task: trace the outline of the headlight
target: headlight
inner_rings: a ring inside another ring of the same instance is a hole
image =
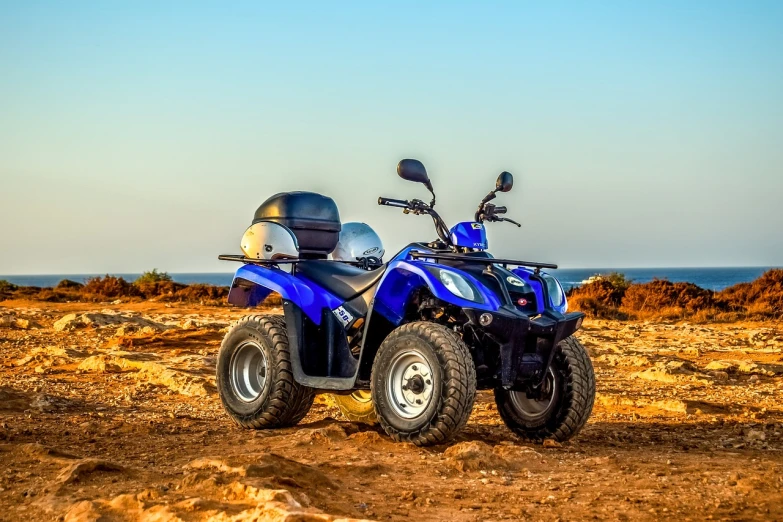
[[[468,281],[463,277],[457,273],[445,270],[439,270],[439,278],[446,288],[453,294],[463,299],[476,302],[476,292]]]
[[[546,274],[542,274],[551,302],[552,306],[557,307],[565,306],[567,310],[566,296],[563,290],[556,278]]]

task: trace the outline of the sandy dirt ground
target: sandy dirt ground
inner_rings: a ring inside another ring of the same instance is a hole
[[[214,385],[215,358],[226,327],[243,313],[239,310],[154,303],[100,305],[9,302],[0,304],[0,520],[187,520],[332,520],[344,518],[383,520],[660,520],[783,520],[783,326],[770,323],[699,325],[589,321],[579,336],[592,354],[599,392],[593,414],[584,431],[571,443],[535,445],[518,440],[500,421],[490,392],[480,392],[468,428],[448,447],[421,448],[392,442],[376,427],[347,423],[326,396],[321,396],[300,426],[277,431],[247,431],[234,426],[222,410]]]

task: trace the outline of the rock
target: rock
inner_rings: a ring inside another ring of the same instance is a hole
[[[307,486],[333,489],[337,487],[335,483],[319,470],[311,466],[271,453],[265,453],[252,456],[245,456],[241,458],[223,458],[207,457],[194,460],[185,466],[185,470],[214,470],[222,473],[236,475],[242,477],[248,477],[269,478],[275,481],[293,482],[301,487]]]
[[[102,312],[91,312],[78,315],[74,313],[64,316],[53,324],[54,331],[69,331],[86,327],[99,328],[127,324],[129,323],[145,329],[149,328],[153,334],[168,328],[164,325],[140,316],[126,313],[114,312],[109,310]]]
[[[758,364],[751,361],[737,360],[723,360],[719,361],[711,361],[706,367],[707,370],[718,370],[725,371],[729,373],[750,374],[754,374],[772,376],[783,374],[783,366],[772,364]]]
[[[562,444],[558,442],[553,439],[545,439],[543,442],[543,447],[546,448],[558,448],[562,447]]]
[[[410,490],[406,490],[401,493],[399,497],[399,500],[404,501],[411,501],[416,500],[417,496],[414,491]]]
[[[29,443],[21,445],[20,449],[23,453],[29,456],[41,461],[49,459],[56,460],[70,460],[79,459],[79,457],[69,453],[64,452],[54,448],[35,443]]]
[[[355,443],[363,445],[368,444],[376,444],[380,443],[384,441],[383,437],[374,431],[364,431],[356,433],[349,436],[348,439]]]
[[[737,367],[736,363],[728,361],[711,361],[705,368],[707,371],[711,370],[722,371],[731,373],[735,371]]]
[[[124,336],[129,335],[137,331],[138,331],[138,326],[131,324],[127,324],[119,327],[115,332],[115,336],[120,337]]]
[[[84,501],[78,502],[72,505],[68,510],[64,518],[64,522],[97,522],[101,517],[101,515],[96,508],[96,506],[93,502],[85,500]]]
[[[36,329],[40,328],[40,325],[29,319],[22,318],[18,318],[13,315],[5,315],[0,317],[0,327],[12,328],[24,330],[27,330],[35,328]]]
[[[74,314],[69,314],[63,317],[54,323],[53,327],[55,331],[61,331],[74,329],[78,327],[77,314],[73,313]]]
[[[724,371],[720,371],[716,370],[717,371],[713,371],[709,372],[709,375],[713,377],[716,381],[723,382],[724,382],[728,381],[729,377],[728,373]]]
[[[113,508],[126,512],[134,510],[140,510],[144,508],[144,504],[139,500],[138,495],[126,494],[122,494],[110,500],[112,501],[108,504]]]
[[[97,355],[93,356],[90,356],[79,364],[78,370],[85,371],[94,371],[104,373],[118,373],[122,372],[122,367],[118,364],[114,362],[112,356],[106,355]]]
[[[290,507],[301,508],[301,506],[293,497],[289,491],[277,489],[263,489],[239,482],[232,482],[225,490],[224,494],[227,499],[231,500],[250,501],[258,503],[273,502],[282,502]]]
[[[28,319],[22,319],[18,318],[13,322],[13,327],[19,329],[26,330],[34,328],[40,328],[40,325],[37,324]]]
[[[672,373],[677,374],[689,374],[696,370],[696,367],[691,363],[687,361],[679,360],[672,360],[665,363],[665,369]]]
[[[678,381],[677,377],[673,375],[671,371],[665,368],[654,367],[640,372],[634,372],[631,376],[635,378],[666,383],[675,383]]]
[[[106,354],[88,357],[78,366],[81,371],[93,371],[105,373],[128,372],[136,372],[134,376],[137,380],[147,381],[152,384],[164,386],[178,393],[188,396],[206,396],[214,392],[213,388],[204,377],[196,376],[175,370],[158,363],[145,361],[139,361],[111,354]]]
[[[57,478],[57,481],[63,484],[68,484],[79,480],[93,473],[100,472],[120,472],[125,471],[123,467],[118,465],[101,459],[88,458],[79,460],[63,469]]]
[[[348,436],[344,428],[338,424],[331,424],[321,428],[306,430],[299,430],[292,436],[292,440],[296,441],[297,444],[327,444],[346,440]]]
[[[443,455],[451,466],[461,472],[503,468],[506,464],[505,460],[493,452],[493,448],[487,444],[479,441],[470,441],[456,444],[448,448]]]
[[[199,326],[197,322],[194,319],[190,318],[191,319],[187,319],[182,323],[181,328],[184,330],[190,330],[197,329]]]
[[[766,436],[763,431],[755,430],[750,430],[745,434],[745,439],[749,441],[757,441],[761,442],[766,440]]]

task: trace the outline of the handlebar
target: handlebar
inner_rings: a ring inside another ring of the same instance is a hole
[[[402,208],[405,214],[412,213],[416,215],[429,215],[433,220],[437,232],[440,239],[448,245],[452,244],[451,243],[448,227],[440,216],[431,206],[420,200],[414,199],[410,201],[379,197],[378,204],[381,205]]]
[[[404,208],[408,208],[410,205],[408,201],[388,198],[378,197],[378,205],[390,206],[395,207]]]
[[[495,214],[505,214],[507,211],[507,207],[503,206],[495,206],[494,209],[493,208]]]

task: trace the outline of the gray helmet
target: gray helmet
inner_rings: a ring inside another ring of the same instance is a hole
[[[370,226],[364,223],[354,222],[350,222],[342,225],[339,236],[339,240],[332,254],[332,259],[343,261],[358,261],[368,258],[375,258],[380,261],[385,253],[380,237],[375,232]]]

